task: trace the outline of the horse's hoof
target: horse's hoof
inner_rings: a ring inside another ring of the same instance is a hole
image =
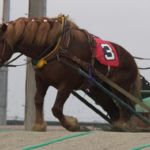
[[[47,127],[47,125],[45,121],[41,124],[37,123],[36,122],[32,128],[32,131],[36,131],[45,132]]]
[[[61,120],[61,122],[64,128],[65,127],[68,131],[77,132],[75,131],[80,131],[80,127],[78,123],[77,119],[71,116],[64,116],[63,120]]]
[[[121,132],[128,132],[129,126],[128,122],[124,121],[120,119],[121,120],[119,120],[113,124],[111,128],[113,129],[111,130],[115,130]]]
[[[111,126],[110,131],[117,132],[128,132],[125,127],[117,124],[115,124]]]
[[[119,123],[121,122],[117,123],[116,124],[115,122],[114,127],[118,128],[118,130],[121,130],[125,132],[136,132],[136,128],[132,125],[130,121],[129,121],[125,123]]]

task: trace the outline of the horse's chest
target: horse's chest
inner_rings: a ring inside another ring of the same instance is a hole
[[[55,62],[55,63],[52,62],[44,66],[43,68],[35,70],[36,73],[41,77],[43,81],[50,85],[55,86],[53,87],[58,87],[61,83],[65,83],[72,82],[73,75],[74,75],[78,72],[74,73],[75,70],[73,70],[73,72],[68,69],[64,68],[64,66],[60,66],[62,65],[56,61]]]

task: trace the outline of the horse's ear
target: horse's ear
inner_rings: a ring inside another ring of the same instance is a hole
[[[1,27],[1,32],[4,33],[5,33],[7,29],[7,26],[4,22]]]

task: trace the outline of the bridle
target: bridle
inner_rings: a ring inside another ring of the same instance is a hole
[[[4,41],[3,51],[2,49],[2,54],[0,56],[0,62],[2,62],[2,56],[4,55],[5,49],[5,43]]]
[[[21,66],[26,64],[22,64],[22,65],[9,65],[12,62],[19,58],[20,56],[22,56],[23,54],[21,54],[12,60],[8,62],[5,63],[2,63],[3,60],[2,59],[5,52],[5,48],[6,48],[6,42],[4,41],[4,46],[3,46],[3,49],[1,55],[0,55],[0,62],[1,64],[0,64],[0,67],[3,67],[4,66],[4,67],[16,67],[16,66]],[[13,53],[15,52],[12,50]],[[26,63],[27,64],[27,63]]]

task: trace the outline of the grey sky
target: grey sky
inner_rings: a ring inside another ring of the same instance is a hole
[[[134,56],[143,57],[150,57],[150,50],[149,46],[150,36],[150,0],[108,0],[57,0],[53,1],[51,0],[47,0],[47,17],[56,17],[59,13],[63,13],[70,16],[73,20],[79,27],[83,28],[105,40],[111,41],[116,43],[122,46]],[[24,104],[25,76],[25,67],[20,67],[16,68],[9,68],[8,91],[8,117],[13,117],[18,116],[23,119],[24,114],[24,110],[22,106]],[[65,105],[64,113],[70,115],[77,117],[81,121],[88,121],[101,120],[98,115],[97,115],[72,96],[68,100]],[[10,20],[14,20],[25,15],[28,11],[28,0],[11,0],[11,11]],[[48,121],[49,119],[55,120],[51,113],[51,109],[53,105],[56,95],[56,91],[51,87],[48,92],[45,103],[45,117]],[[136,61],[139,67],[146,67],[150,66],[150,61]],[[146,71],[140,71],[142,75],[146,77],[146,79],[150,81],[150,70]],[[25,59],[25,57],[16,61],[15,64],[24,63],[23,59]],[[0,8],[2,11],[2,0],[0,0]],[[94,104],[95,103],[86,96],[87,99]],[[0,17],[2,14],[1,10]],[[82,93],[83,97],[85,95]]]

